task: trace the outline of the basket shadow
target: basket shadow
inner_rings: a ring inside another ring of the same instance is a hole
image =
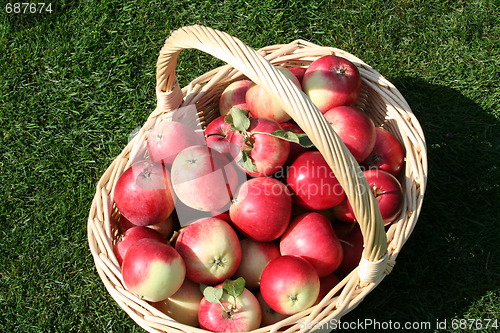
[[[500,233],[498,201],[500,197],[500,172],[498,165],[500,158],[500,121],[477,104],[456,90],[444,86],[431,84],[420,79],[404,77],[391,79],[405,97],[423,128],[427,143],[429,167],[428,182],[422,212],[414,232],[398,257],[394,271],[354,310],[340,320],[347,323],[368,321],[372,325],[342,331],[379,331],[384,327],[374,325],[388,323],[416,323],[429,322],[429,328],[435,330],[438,322],[453,318],[462,318],[471,310],[486,319],[493,319],[495,315],[488,307],[478,311],[484,302],[488,303],[486,295],[490,293],[497,294],[500,280],[498,240]]]

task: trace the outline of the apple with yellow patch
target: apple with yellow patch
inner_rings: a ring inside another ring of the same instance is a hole
[[[336,55],[325,55],[314,61],[307,69],[304,74],[302,81],[303,90],[317,107],[323,113],[334,107],[344,105],[353,105],[359,97],[362,82],[359,71],[355,64],[347,59]]]
[[[236,271],[241,261],[241,255],[242,255],[240,242],[236,233],[228,223],[221,219],[213,217],[208,217],[197,220],[181,229],[175,244],[175,249],[180,253],[186,264],[187,269],[186,276],[192,281],[209,285],[213,285],[221,282],[232,276]]]
[[[236,107],[243,110],[247,109],[246,100],[246,94],[249,87],[252,83],[252,81],[246,79],[242,79],[231,83],[224,89],[220,97],[219,102],[219,107],[220,115],[224,116],[229,113],[229,111],[232,107]]]
[[[159,302],[153,302],[152,305],[159,310],[166,314],[170,317],[181,323],[195,327],[199,325],[198,318],[198,311],[200,303],[203,297],[199,284],[195,283],[188,279],[185,279],[179,290],[176,293],[164,300]]]
[[[271,119],[279,123],[287,121],[291,119],[290,115],[288,115],[281,105],[279,101],[271,95],[271,93],[266,90],[261,86],[253,82],[248,88],[246,95],[246,105],[251,114],[256,117]],[[282,67],[276,67],[286,78],[290,80],[301,90],[301,84],[295,75],[286,68]]]
[[[184,281],[186,269],[183,259],[175,249],[169,245],[154,239],[144,238],[134,243],[128,250],[125,255],[122,266],[122,273],[125,286],[129,291],[148,301],[155,302],[163,300],[171,296],[177,292]]]

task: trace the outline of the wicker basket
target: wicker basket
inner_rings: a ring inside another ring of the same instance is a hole
[[[173,32],[161,50],[157,64],[157,107],[136,135],[110,165],[98,183],[88,219],[88,242],[99,274],[106,288],[116,302],[139,325],[149,332],[202,332],[206,331],[178,323],[128,291],[124,287],[119,266],[112,249],[118,235],[116,209],[113,204],[113,189],[120,174],[135,161],[144,158],[147,133],[162,118],[171,118],[174,110],[184,106],[196,105],[203,126],[218,116],[218,99],[223,89],[231,82],[246,77],[264,87],[282,102],[283,107],[307,134],[329,164],[347,194],[360,225],[365,245],[363,256],[358,267],[347,276],[318,304],[271,326],[261,328],[253,332],[306,332],[312,327],[325,329],[324,323],[330,323],[354,309],[383,279],[392,270],[395,260],[414,228],[421,209],[427,178],[427,164],[425,138],[417,120],[399,91],[376,71],[355,56],[336,48],[319,46],[303,40],[297,40],[288,44],[268,46],[256,51],[225,33],[201,26],[188,26]],[[347,58],[358,67],[362,77],[362,93],[357,105],[370,115],[377,126],[383,126],[391,132],[403,143],[406,153],[405,166],[400,178],[404,193],[404,208],[398,219],[386,230],[383,225],[379,210],[358,164],[319,111],[304,93],[288,81],[273,65],[289,67],[306,66],[319,57],[328,54],[335,54]],[[178,55],[183,49],[194,48],[208,53],[228,63],[199,77],[181,90],[175,76]],[[299,323],[314,323],[305,326]]]

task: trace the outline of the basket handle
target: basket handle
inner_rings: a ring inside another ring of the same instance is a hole
[[[379,263],[387,257],[387,240],[379,208],[358,163],[321,113],[308,97],[268,61],[253,49],[247,46],[238,39],[218,30],[198,25],[182,27],[171,34],[160,51],[157,63],[157,87],[158,107],[164,111],[174,110],[182,104],[183,96],[175,75],[178,56],[182,50],[193,48],[203,51],[223,61],[237,69],[254,82],[262,87],[279,100],[282,106],[295,122],[301,127],[321,153],[343,187],[350,202],[363,235],[365,247],[359,269],[362,282],[369,283],[378,281],[386,268]]]

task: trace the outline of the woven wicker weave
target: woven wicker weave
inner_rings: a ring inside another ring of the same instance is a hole
[[[308,135],[329,164],[349,198],[363,234],[365,249],[359,266],[339,283],[319,304],[286,319],[274,325],[258,329],[253,332],[303,332],[308,330],[298,323],[317,323],[316,327],[324,327],[323,323],[340,318],[355,308],[383,279],[392,270],[395,260],[414,228],[421,209],[427,178],[427,167],[425,139],[418,121],[399,91],[376,71],[357,57],[339,49],[319,46],[303,40],[297,40],[288,44],[268,46],[256,51],[225,33],[202,26],[190,26],[174,31],[161,49],[157,64],[157,106],[138,133],[115,159],[104,173],[97,185],[88,220],[88,242],[97,270],[108,292],[124,311],[139,325],[149,332],[202,332],[206,331],[178,323],[128,291],[124,287],[119,266],[112,249],[118,235],[116,209],[113,204],[113,189],[120,174],[135,161],[144,158],[147,133],[161,119],[170,118],[175,110],[183,106],[196,105],[203,126],[218,116],[218,100],[222,91],[228,84],[245,76],[265,88],[279,100],[292,118]],[[286,79],[274,66],[279,65],[287,67],[307,66],[316,59],[326,54],[335,54],[347,58],[358,67],[362,78],[362,93],[356,105],[370,115],[377,126],[382,126],[390,131],[403,143],[406,154],[404,172],[399,176],[404,192],[404,206],[399,218],[385,231],[377,205],[358,164],[322,115],[304,93]],[[228,63],[197,78],[184,88],[179,87],[175,74],[178,55],[182,50],[191,48],[201,50]],[[340,295],[333,297],[340,290]]]

